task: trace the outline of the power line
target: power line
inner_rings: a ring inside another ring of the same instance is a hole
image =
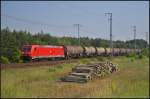
[[[99,17],[100,16],[101,16],[103,15],[98,12],[94,12],[89,10],[90,9],[85,9],[85,7],[83,7],[79,10],[85,13],[86,11],[86,13],[90,13],[90,15],[95,15]],[[73,6],[77,8],[79,7],[75,6]]]
[[[88,31],[82,28],[80,31],[87,32],[85,33],[91,34],[91,33],[96,35],[98,34],[90,31]]]
[[[37,25],[41,25],[50,27],[61,28],[69,28],[66,26],[61,26],[49,24],[41,22],[34,21],[22,18],[21,18],[14,16],[3,14],[1,14],[1,16],[13,19],[15,20],[24,22],[33,24]]]
[[[1,16],[6,17],[6,18],[10,18],[17,21],[26,22],[26,23],[34,24],[34,25],[44,25],[44,26],[47,26],[52,28],[52,27],[55,27],[55,28],[65,28],[65,26],[61,26],[61,27],[60,26],[52,25],[51,24],[46,24],[47,23],[37,22],[37,21],[28,20],[28,19],[20,18],[15,16],[7,15],[6,14],[2,14]],[[90,34],[94,32],[88,32],[88,33],[90,33]],[[81,26],[81,25],[80,25]],[[67,27],[66,27],[67,28]],[[82,31],[82,30],[81,30]],[[86,31],[87,32],[87,31]],[[79,35],[79,34],[78,34]],[[79,38],[80,39],[80,38]]]

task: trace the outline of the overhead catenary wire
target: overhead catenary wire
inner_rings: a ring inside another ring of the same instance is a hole
[[[1,16],[13,19],[13,20],[20,21],[32,24],[36,25],[40,25],[44,26],[42,25],[52,28],[52,27],[59,28],[65,28],[65,26],[61,26],[53,25],[45,23],[34,21],[22,18],[21,18],[14,16],[3,14],[1,14]],[[81,29],[81,31],[83,31],[87,33],[91,33],[90,34],[94,32],[90,32],[86,30]],[[78,33],[78,37],[79,39],[79,35]],[[68,28],[67,26],[66,28]],[[81,25],[80,24],[80,26],[81,26]]]
[[[94,15],[98,16],[98,17],[103,15],[103,14],[91,11],[89,11],[89,10],[84,8],[83,6],[80,10],[81,11],[84,13],[87,12],[85,13],[90,13],[90,15]],[[75,7],[78,8],[77,6],[73,6],[73,7],[71,5],[71,8],[75,8]],[[67,7],[67,6],[66,5],[66,7]],[[70,7],[69,6],[69,8],[70,8]]]
[[[50,24],[42,22],[30,20],[29,19],[21,18],[15,16],[3,14],[1,14],[1,16],[15,20],[25,22],[31,24],[39,25],[51,28],[51,29],[54,28],[59,29],[57,28],[61,29],[59,28],[63,29],[67,29],[67,32],[62,32],[65,33],[69,32],[68,29],[71,29],[71,25],[69,26],[58,25]],[[88,30],[90,28],[86,29],[82,29],[84,28],[80,29],[80,31],[84,31],[85,33],[98,35],[99,34],[95,32],[95,34],[92,30],[92,32]]]
[[[3,17],[8,18],[12,20],[15,20],[20,22],[24,22],[29,24],[33,24],[39,26],[37,25],[47,27],[51,29],[52,30],[56,31],[56,28],[58,31],[58,27],[60,30],[60,28],[63,29],[67,29],[67,30],[72,28],[69,26],[56,25],[44,23],[44,22],[35,21],[23,18],[20,18],[15,16],[3,14],[0,15]],[[67,32],[66,31],[66,33],[67,33]]]
[[[92,35],[90,34],[98,35],[98,33],[93,32],[82,29],[81,30],[81,31],[87,34],[89,34]]]
[[[14,16],[3,14],[1,14],[1,16],[13,19],[15,20],[24,22],[33,24],[38,25],[40,25],[49,27],[53,28],[51,27],[58,28],[69,28],[69,26],[63,26],[50,24],[45,23],[37,21],[35,21],[27,19],[21,18]]]
[[[25,19],[12,16],[8,15],[4,15],[4,16],[15,19],[15,20],[27,22],[33,24],[45,26],[52,28],[52,27],[57,28],[68,28],[63,26],[64,27],[60,26],[58,26],[45,23],[41,22],[33,21]],[[87,9],[82,9],[82,11],[85,11],[90,13],[90,12],[94,14],[94,13],[90,11]],[[91,33],[97,35],[97,33],[90,32],[91,35]],[[86,31],[86,33],[90,33],[88,32]],[[96,12],[95,14],[97,14],[99,16]],[[81,31],[82,31],[82,30],[81,29]],[[85,31],[85,30],[84,29],[84,31]]]
[[[51,27],[52,28],[52,27],[55,27],[55,28],[70,28],[70,26],[58,26],[58,25],[52,25],[52,24],[43,23],[43,22],[32,21],[32,20],[24,19],[24,18],[20,18],[15,16],[7,15],[6,14],[1,14],[1,16],[13,19],[18,21],[26,22],[26,23],[35,24],[35,25],[43,25],[48,27]],[[87,30],[84,30],[85,31],[87,32]],[[93,32],[90,32],[90,33],[93,33]],[[83,30],[83,29],[82,29]]]

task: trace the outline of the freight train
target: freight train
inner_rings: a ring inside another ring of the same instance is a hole
[[[112,55],[114,56],[125,55],[132,52],[140,53],[141,51],[140,49],[136,49],[122,48],[113,48],[113,50],[112,50],[109,48],[98,47],[94,47],[90,46],[91,47],[82,46],[78,46],[64,45],[66,46],[62,45],[58,46],[50,45],[24,45],[22,49],[22,57],[24,61],[32,61],[46,59],[64,59],[75,58],[84,57],[101,56],[107,56]]]

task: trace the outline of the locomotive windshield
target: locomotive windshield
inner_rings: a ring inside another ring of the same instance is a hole
[[[31,50],[31,46],[26,46],[24,47],[23,47],[22,51],[25,52],[29,52]]]

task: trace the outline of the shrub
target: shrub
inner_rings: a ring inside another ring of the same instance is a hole
[[[137,57],[135,58],[140,59],[144,58],[144,55],[140,53],[141,54],[137,55]]]
[[[6,63],[4,64],[9,63],[10,63],[8,58],[3,56],[1,56],[0,61],[2,63]]]
[[[8,56],[9,54],[8,59],[11,61],[9,62],[16,63],[14,62],[19,62],[21,58],[21,52],[18,48],[12,47],[13,48],[9,48],[9,51]]]
[[[136,53],[133,52],[126,55],[128,57],[136,57]]]
[[[56,71],[55,68],[49,68],[49,72],[55,72]]]
[[[133,58],[132,57],[130,61],[132,62],[136,59]]]
[[[146,48],[142,50],[141,54],[145,56],[149,57],[149,48]]]

